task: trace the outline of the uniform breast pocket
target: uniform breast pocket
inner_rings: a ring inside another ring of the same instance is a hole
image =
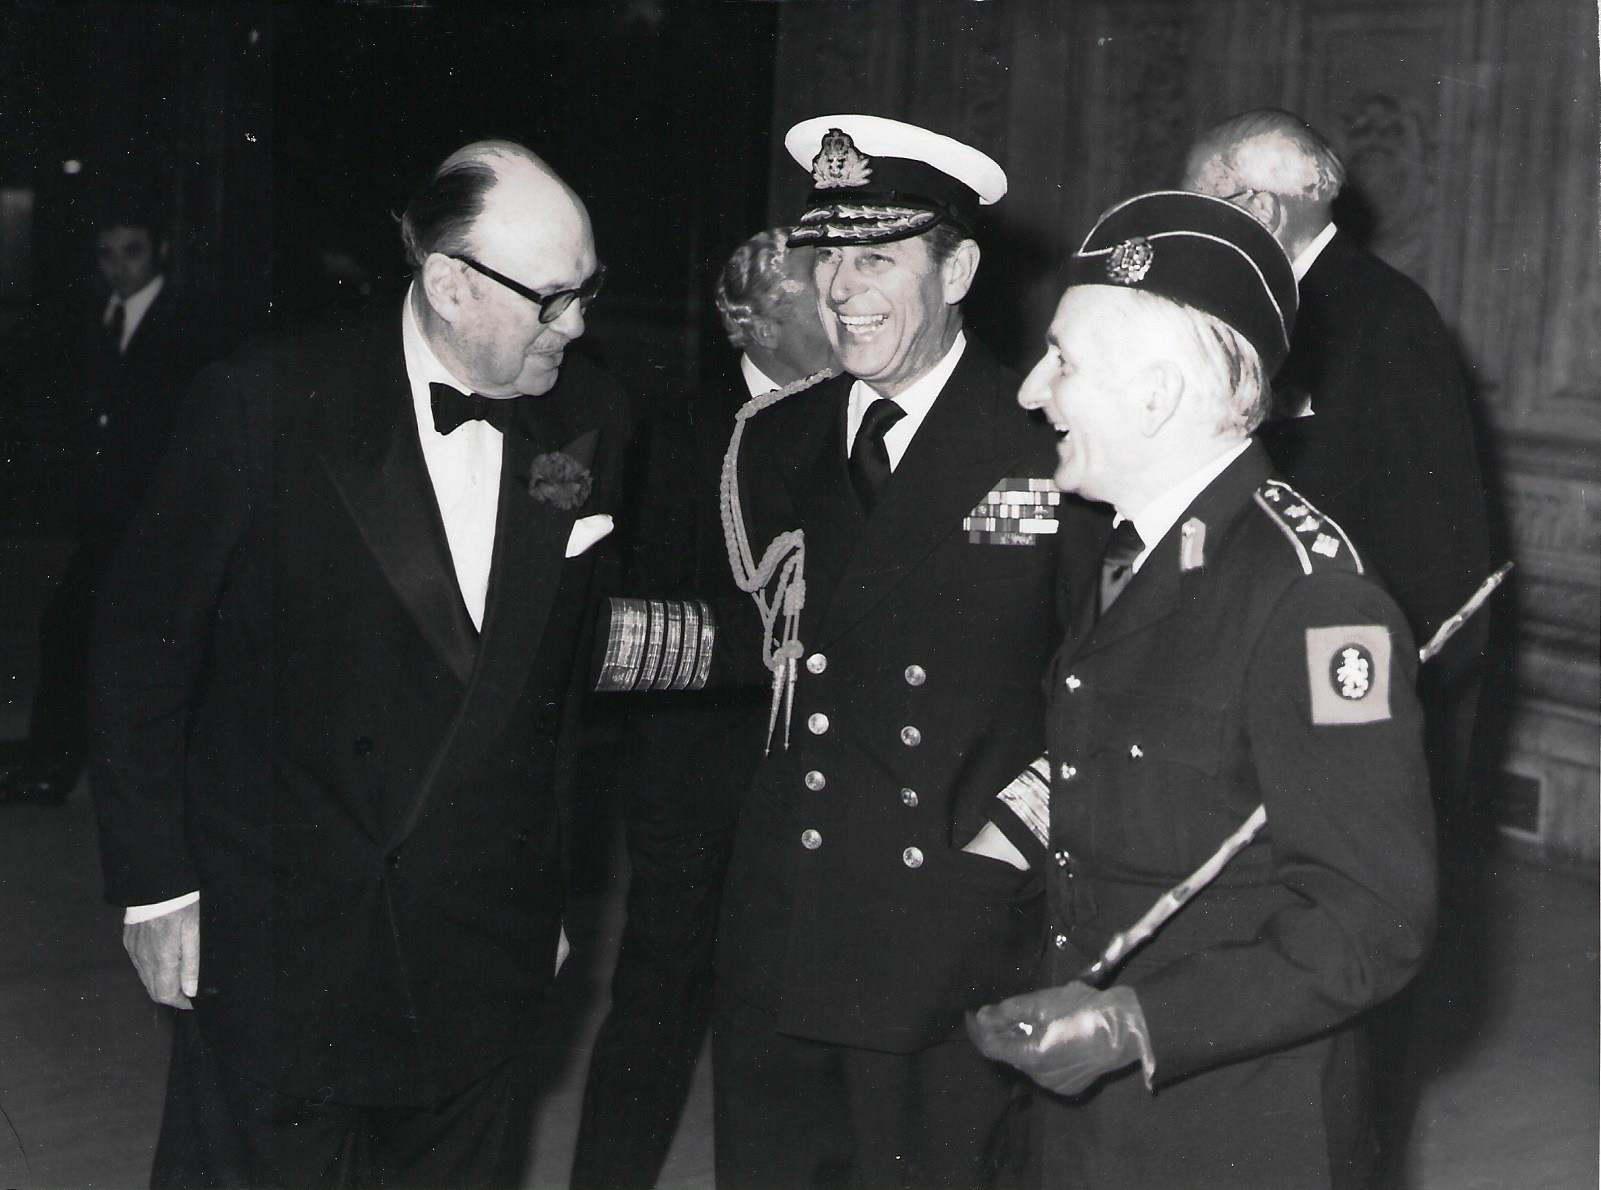
[[[1092,839],[1096,853],[1134,870],[1164,877],[1192,870],[1216,847],[1218,825],[1227,822],[1227,805],[1219,790],[1228,708],[1179,694],[1114,689],[1103,694],[1091,726],[1085,794],[1093,798]]]

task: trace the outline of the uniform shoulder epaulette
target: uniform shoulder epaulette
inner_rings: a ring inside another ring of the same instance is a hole
[[[1254,502],[1278,528],[1291,546],[1304,573],[1310,575],[1319,571],[1343,571],[1365,573],[1365,567],[1353,544],[1339,524],[1282,480],[1268,479],[1253,495]]]

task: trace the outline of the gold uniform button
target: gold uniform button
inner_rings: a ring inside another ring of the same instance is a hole
[[[1065,781],[1073,780],[1077,776],[1077,771],[1075,767],[1064,762],[1060,767],[1059,772],[1061,778]]]
[[[908,747],[917,747],[921,742],[922,738],[920,730],[916,726],[908,725],[902,728],[899,734],[901,742]]]
[[[1064,684],[1069,692],[1076,692],[1082,685],[1082,681],[1072,674],[1070,674],[1064,679]]]
[[[820,711],[810,715],[807,720],[807,726],[809,731],[816,735],[822,735],[828,731],[830,724],[828,716]]]
[[[902,854],[903,864],[910,869],[918,869],[924,862],[924,856],[920,849],[914,846],[905,849]]]
[[[814,792],[822,790],[827,784],[825,775],[817,770],[811,770],[806,773],[803,779],[806,788]]]
[[[1054,934],[1053,942],[1056,948],[1060,949],[1065,948],[1068,942],[1067,935],[1060,933]]]
[[[807,671],[814,675],[821,675],[826,669],[829,661],[823,653],[813,653],[807,658],[805,663]]]
[[[900,792],[901,799],[906,807],[915,808],[919,802],[919,796],[915,790],[908,788],[903,788]]]
[[[1068,852],[1064,850],[1059,850],[1054,853],[1054,858],[1057,866],[1065,868],[1068,864],[1070,858]]]
[[[923,685],[927,679],[927,674],[922,666],[914,664],[906,667],[903,676],[907,684],[914,687]]]
[[[801,841],[804,848],[814,851],[821,847],[822,839],[821,835],[816,829],[806,829],[801,836]]]

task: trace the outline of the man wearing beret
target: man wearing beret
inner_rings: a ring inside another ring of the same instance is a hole
[[[1144,194],[1107,212],[1074,256],[1044,354],[1019,393],[1023,406],[1044,411],[1061,435],[1056,483],[1114,510],[1100,569],[1066,559],[1068,589],[1085,593],[1048,674],[1049,831],[1032,858],[1047,872],[1049,917],[1043,988],[980,1010],[971,1027],[980,1049],[1039,1082],[1034,1152],[1043,1185],[1201,1188],[1362,1187],[1375,1157],[1364,1037],[1354,1018],[1402,987],[1418,967],[1433,930],[1434,854],[1412,636],[1397,605],[1367,573],[1359,550],[1332,519],[1274,475],[1263,449],[1249,437],[1266,410],[1268,377],[1287,352],[1297,293],[1288,261],[1267,231],[1233,205],[1199,194]],[[1099,991],[1079,978],[1112,939],[1205,860],[1262,805],[1267,827]]]
[[[983,1061],[960,1035],[963,1011],[1029,985],[1042,921],[1037,879],[1003,861],[962,850],[997,804],[994,793],[1043,748],[1041,674],[1059,633],[1054,620],[1058,494],[1050,490],[1052,435],[1015,405],[1016,379],[963,330],[962,305],[981,259],[971,231],[974,209],[1005,194],[1005,173],[978,150],[918,127],[874,117],[841,115],[808,120],[789,131],[785,145],[814,184],[789,244],[815,248],[818,301],[823,324],[847,375],[752,400],[741,412],[723,485],[737,580],[764,603],[760,621],[748,600],[717,622],[706,678],[755,676],[773,689],[771,746],[742,805],[718,942],[718,1005],[714,1024],[717,1178],[720,1187],[981,1187],[996,1180],[1016,1077]],[[696,658],[676,659],[614,606],[608,652],[612,684],[642,684],[623,661],[641,655],[662,673],[695,673]],[[671,637],[706,644],[711,632],[693,613],[684,624],[669,616]]]

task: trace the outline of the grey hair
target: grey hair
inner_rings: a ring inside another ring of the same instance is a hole
[[[1263,108],[1244,112],[1212,126],[1199,136],[1190,154],[1191,173],[1195,163],[1214,160],[1242,186],[1290,198],[1310,200],[1320,203],[1332,202],[1346,182],[1346,168],[1328,141],[1296,114],[1279,109]]]
[[[785,228],[762,230],[740,245],[723,267],[715,286],[715,302],[731,346],[742,350],[754,345],[753,324],[757,319],[776,319],[782,315],[803,287],[787,275],[787,252]]]
[[[1248,435],[1262,423],[1270,408],[1271,393],[1258,352],[1237,330],[1212,314],[1184,303],[1136,290],[1115,290],[1143,315],[1152,337],[1147,348],[1153,356],[1175,355],[1193,389],[1209,395],[1215,407],[1214,433]]]

